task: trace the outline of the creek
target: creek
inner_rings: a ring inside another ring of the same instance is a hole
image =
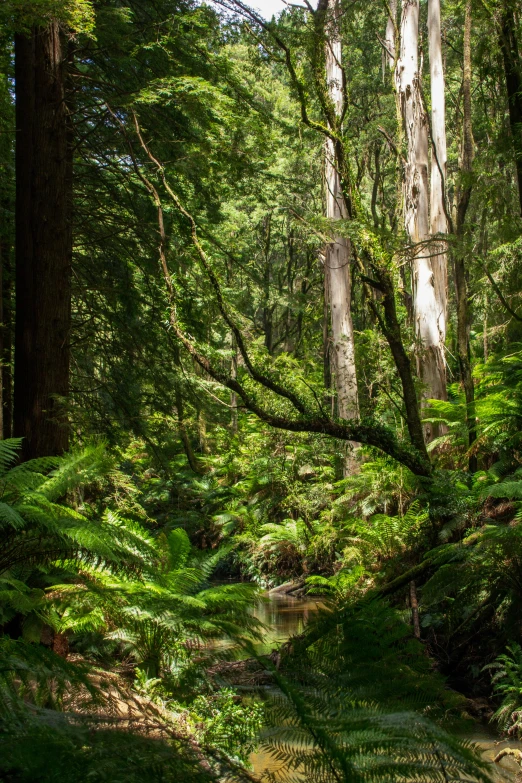
[[[263,641],[261,653],[269,652],[295,635],[301,633],[309,620],[321,605],[320,599],[298,598],[282,594],[268,595],[268,600],[259,603],[255,609],[255,614],[268,629]],[[480,749],[483,758],[491,762],[500,750],[505,747],[522,749],[522,742],[517,742],[501,740],[493,727],[477,723],[473,729],[466,733],[466,738],[475,743]],[[254,773],[262,779],[269,772],[274,773],[281,768],[281,762],[273,758],[269,753],[260,750],[251,756]],[[508,781],[512,783],[520,772],[518,764],[512,758],[506,757],[498,764],[492,764],[492,778],[499,783]]]

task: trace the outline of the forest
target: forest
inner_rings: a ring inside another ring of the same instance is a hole
[[[276,14],[268,0],[4,0],[0,5],[0,780],[12,783],[169,783],[407,783],[522,779],[522,8],[518,0],[284,0]],[[270,616],[299,605],[312,606],[297,629],[274,642]],[[488,731],[496,751],[487,760],[472,737]]]

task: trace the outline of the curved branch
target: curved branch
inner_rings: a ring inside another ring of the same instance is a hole
[[[178,339],[201,368],[216,381],[240,396],[246,409],[271,426],[275,428],[293,432],[306,432],[327,435],[339,440],[354,441],[378,448],[411,470],[416,475],[426,477],[431,475],[431,467],[420,452],[412,446],[400,442],[389,428],[372,419],[352,420],[329,419],[323,416],[315,416],[308,413],[297,419],[276,415],[263,408],[248,392],[240,382],[212,365],[208,358],[199,352],[194,344],[183,332],[175,320],[171,320],[171,327]]]
[[[252,363],[245,344],[242,333],[230,315],[222,294],[220,285],[216,275],[199,241],[196,222],[193,217],[184,207],[170,186],[166,178],[163,166],[152,154],[142,136],[137,118],[133,111],[136,131],[141,144],[148,157],[156,166],[164,187],[178,210],[189,222],[191,231],[191,240],[198,254],[201,263],[213,287],[219,310],[225,322],[233,333],[246,367],[254,380],[280,396],[288,399],[300,414],[307,414],[307,408],[297,395],[287,389],[273,379],[258,370]],[[171,284],[167,283],[170,294]]]
[[[494,280],[485,263],[482,262],[483,269],[500,301],[508,313],[519,322],[522,322],[522,317],[515,312],[510,306],[502,293],[502,291]]]
[[[212,284],[222,316],[234,335],[248,370],[253,380],[282,398],[287,399],[300,414],[299,418],[276,415],[263,408],[240,382],[213,365],[207,357],[199,351],[193,342],[185,335],[178,322],[175,304],[175,292],[166,262],[162,206],[158,191],[146,177],[139,171],[140,178],[150,192],[157,207],[161,238],[160,247],[161,266],[166,286],[170,309],[169,325],[175,336],[198,365],[218,383],[234,392],[241,398],[246,409],[274,428],[295,432],[305,432],[326,435],[340,440],[355,441],[381,450],[408,468],[416,475],[426,477],[431,476],[431,465],[425,454],[414,445],[406,444],[399,441],[391,429],[370,418],[347,420],[328,418],[323,409],[319,414],[311,412],[297,396],[252,366],[241,332],[229,314],[223,298],[219,282],[199,242],[196,223],[193,217],[183,206],[167,182],[163,167],[150,151],[142,137],[137,118],[134,116],[136,132],[144,150],[157,168],[166,191],[182,215],[190,222],[192,242],[198,253],[202,265]],[[130,142],[124,129],[134,167],[139,170]]]

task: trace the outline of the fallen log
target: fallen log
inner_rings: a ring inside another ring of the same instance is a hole
[[[297,581],[294,580],[272,588],[268,592],[268,596],[277,595],[287,595],[292,593],[297,590],[302,589],[305,585],[305,581],[301,580]]]

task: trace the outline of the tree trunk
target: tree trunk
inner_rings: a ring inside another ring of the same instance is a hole
[[[522,215],[522,81],[521,68],[516,31],[516,24],[513,3],[506,0],[501,20],[500,45],[503,58],[506,88],[508,97],[509,113],[513,142],[518,185],[520,210]]]
[[[428,124],[421,93],[418,59],[419,0],[403,0],[402,10],[400,51],[396,72],[397,93],[403,121],[407,145],[407,157],[404,168],[404,203],[405,227],[413,246],[412,254],[413,303],[415,331],[417,343],[417,366],[419,375],[424,385],[423,399],[435,398],[444,399],[446,395],[445,363],[439,323],[439,308],[437,303],[433,270],[429,254],[428,131]],[[430,426],[425,429],[425,438],[430,441],[434,435]]]
[[[12,351],[11,320],[12,316],[11,297],[12,288],[11,281],[12,270],[11,265],[11,246],[8,240],[4,241],[0,239],[0,439],[7,439],[12,437],[12,426],[11,355]]]
[[[175,396],[178,430],[183,447],[189,466],[193,472],[199,475],[203,474],[193,450],[192,446],[185,422],[183,397],[179,383],[176,383],[175,388]]]
[[[463,50],[463,128],[460,177],[457,195],[456,230],[458,241],[455,257],[455,287],[457,311],[457,349],[460,373],[465,395],[467,410],[468,448],[471,448],[476,438],[476,423],[473,409],[474,403],[474,395],[469,338],[470,322],[470,313],[464,240],[465,236],[465,220],[470,200],[472,188],[473,137],[472,130],[471,105],[471,0],[466,0],[465,11]],[[468,464],[470,472],[475,472],[477,468],[476,456],[470,455]]]
[[[0,389],[0,439],[5,439],[4,424],[4,405],[3,368],[5,360],[5,336],[6,332],[4,318],[5,318],[4,305],[4,283],[8,252],[7,242],[2,241],[0,236],[0,366],[1,370]]]
[[[26,458],[64,453],[68,446],[68,425],[63,403],[69,392],[69,369],[71,309],[72,205],[72,146],[70,142],[70,124],[66,101],[67,50],[58,23],[52,20],[47,26],[35,28],[28,34],[15,36],[16,121],[16,297],[14,427],[15,435],[24,437],[23,452]]]
[[[397,1],[398,0],[390,0],[389,5],[389,10],[392,14],[388,16],[385,35],[385,50],[383,56],[383,64],[385,67],[383,70],[395,68],[396,49]]]
[[[324,256],[324,262],[323,266],[324,270],[323,301],[323,382],[326,390],[330,390],[332,381],[331,372],[330,349],[329,309],[329,277],[326,265],[326,256]]]
[[[174,391],[178,431],[189,466],[193,472],[199,475],[203,474],[193,450],[189,434],[186,425],[184,411],[184,403],[182,389],[179,381],[175,380]],[[175,344],[173,354],[174,362],[181,377],[183,371],[179,349]]]
[[[430,235],[447,234],[448,226],[445,209],[445,197],[447,161],[445,94],[445,87],[442,57],[440,0],[428,0],[428,26],[431,96],[431,121],[433,146],[431,168],[430,211]],[[442,399],[447,399],[444,351],[446,336],[447,304],[447,254],[445,242],[435,242],[431,246],[430,251],[437,308],[437,322],[444,375],[442,379]]]
[[[417,594],[416,589],[416,585],[413,579],[410,583],[410,602],[412,617],[412,624],[415,638],[420,639],[421,635],[420,628],[419,614]]]
[[[230,395],[231,411],[231,428],[234,435],[237,435],[238,431],[238,398],[236,393],[233,390]],[[231,371],[230,375],[232,379],[237,380],[238,358],[238,352],[237,343],[234,335],[232,335],[232,350]]]
[[[336,235],[326,248],[325,271],[328,283],[328,297],[330,306],[333,354],[335,358],[335,368],[338,408],[338,416],[343,419],[358,418],[358,400],[353,327],[351,313],[351,244],[348,238]],[[328,24],[328,33],[326,45],[326,70],[328,93],[334,108],[336,118],[340,118],[343,108],[343,76],[341,64],[341,42],[338,28],[340,11],[337,0],[330,0],[328,6],[331,17]],[[337,166],[334,142],[327,138],[325,163],[326,197],[326,217],[333,221],[346,220],[348,216]]]
[[[2,373],[1,378],[3,410],[2,418],[3,432],[3,438],[7,439],[12,437],[13,423],[12,364],[12,318],[13,314],[12,307],[12,269],[10,263],[3,269],[2,280],[3,320],[3,350]]]
[[[271,259],[270,255],[271,243],[271,212],[263,219],[263,305],[262,318],[264,334],[264,343],[268,352],[272,354],[273,348],[273,306],[270,305],[271,283]]]
[[[425,462],[429,464],[429,458],[426,448],[413,375],[410,360],[402,338],[400,324],[396,309],[394,281],[389,271],[384,269],[376,269],[377,274],[383,296],[382,300],[384,319],[380,319],[381,328],[390,348],[401,382],[408,430],[412,444],[422,456]]]

